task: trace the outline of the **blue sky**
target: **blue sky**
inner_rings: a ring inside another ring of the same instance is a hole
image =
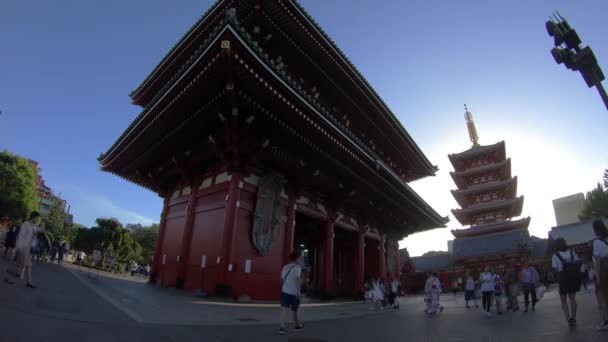
[[[544,237],[554,222],[551,202],[554,198],[588,190],[601,178],[602,170],[608,167],[604,144],[608,115],[595,89],[588,89],[579,75],[555,64],[549,52],[552,42],[545,32],[544,23],[553,10],[558,9],[578,31],[584,42],[592,46],[601,65],[608,71],[607,21],[608,2],[599,0],[581,2],[563,1],[388,1],[305,0],[301,2],[341,48],[393,110],[430,159],[441,168],[437,176],[413,183],[414,188],[441,213],[447,215],[456,205],[448,191],[455,187],[448,174],[451,169],[446,155],[467,149],[469,144],[463,117],[463,104],[467,103],[475,118],[482,145],[503,140],[507,141],[507,153],[513,160],[513,174],[519,176],[519,193],[525,195],[524,214],[532,216],[531,233]],[[0,6],[0,111],[0,147],[39,161],[48,185],[70,202],[77,222],[90,226],[96,217],[113,215],[125,223],[158,221],[162,203],[158,196],[110,174],[100,172],[96,157],[107,149],[141,110],[131,104],[128,95],[145,77],[173,45],[211,4],[209,0],[78,1],[74,0],[38,1],[5,1]],[[446,249],[446,242],[451,236],[448,228],[412,236],[401,243],[416,256],[430,249]],[[459,227],[453,218],[449,228]]]

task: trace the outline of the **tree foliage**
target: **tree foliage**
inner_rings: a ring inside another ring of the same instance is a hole
[[[153,224],[153,225],[140,228],[132,231],[131,235],[134,240],[138,242],[142,249],[142,259],[143,263],[151,263],[152,257],[153,257],[159,228],[157,224]]]
[[[97,225],[89,229],[83,228],[79,228],[76,232],[73,245],[74,249],[83,251],[88,254],[92,254],[93,250],[101,250],[104,260],[111,256],[115,257],[119,262],[124,262],[132,260],[141,262],[142,258],[142,248],[137,241],[132,238],[130,232],[122,226],[118,219],[98,218],[96,221]]]
[[[593,218],[608,217],[608,192],[606,192],[602,184],[598,183],[596,188],[587,193],[584,205],[579,214],[579,219],[584,220],[592,219]]]
[[[33,211],[38,210],[37,183],[36,171],[33,165],[23,158],[12,154],[5,150],[0,153],[0,217],[3,216],[15,219],[24,219]]]
[[[68,241],[68,231],[70,227],[65,224],[65,214],[62,202],[58,200],[54,200],[52,205],[50,211],[49,215],[44,220],[46,230],[50,237],[55,241]]]

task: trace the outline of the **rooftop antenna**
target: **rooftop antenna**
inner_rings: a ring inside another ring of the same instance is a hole
[[[469,135],[471,143],[472,142],[473,143],[473,147],[479,146],[478,141],[478,136],[471,112],[468,109],[466,104],[464,105],[465,109],[465,118]]]

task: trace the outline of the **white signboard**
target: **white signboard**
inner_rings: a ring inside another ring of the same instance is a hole
[[[232,272],[233,268],[233,266],[234,265],[230,264],[228,266],[228,271]]]
[[[246,258],[245,265],[245,273],[251,273],[252,261],[253,260],[247,259]]]
[[[205,268],[206,266],[206,255],[202,255],[201,260],[201,268]]]
[[[94,261],[98,262],[101,261],[101,251],[97,250],[94,250],[93,253],[93,257]]]

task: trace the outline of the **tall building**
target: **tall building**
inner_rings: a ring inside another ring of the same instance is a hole
[[[462,208],[452,210],[453,214],[461,224],[470,227],[451,231],[454,236],[453,251],[452,255],[457,264],[467,265],[476,263],[497,262],[503,263],[506,259],[520,256],[520,253],[526,249],[530,236],[528,230],[530,218],[512,219],[521,215],[524,200],[523,196],[517,196],[517,177],[511,176],[511,159],[506,157],[505,142],[502,141],[492,145],[479,145],[477,131],[471,114],[465,106],[465,117],[472,147],[464,152],[449,155],[449,159],[455,170],[450,174],[458,188],[451,193]]]
[[[61,207],[65,214],[65,224],[73,224],[73,217],[70,213],[70,208],[66,201],[54,194],[52,189],[46,185],[45,181],[41,174],[41,170],[38,162],[30,159],[28,159],[29,163],[34,167],[36,174],[36,180],[37,192],[39,203],[39,207],[38,211],[43,218],[49,216],[51,212],[51,208],[56,205]]]
[[[553,204],[556,221],[556,225],[559,226],[571,224],[575,223],[580,222],[579,216],[578,216],[585,203],[585,198],[583,193],[578,193],[572,195],[552,200]]]
[[[408,186],[408,182],[435,174],[437,169],[426,157],[395,116],[349,60],[295,0],[222,0],[216,2],[168,53],[160,63],[131,95],[132,102],[143,107],[142,112],[99,160],[103,171],[110,172],[157,193],[164,201],[153,267],[153,279],[167,286],[202,289],[211,294],[236,297],[246,294],[255,299],[277,299],[280,293],[279,274],[290,253],[301,250],[306,265],[305,280],[314,294],[350,296],[360,292],[366,275],[384,278],[398,274],[398,241],[409,234],[446,225],[447,218],[441,216]]]

